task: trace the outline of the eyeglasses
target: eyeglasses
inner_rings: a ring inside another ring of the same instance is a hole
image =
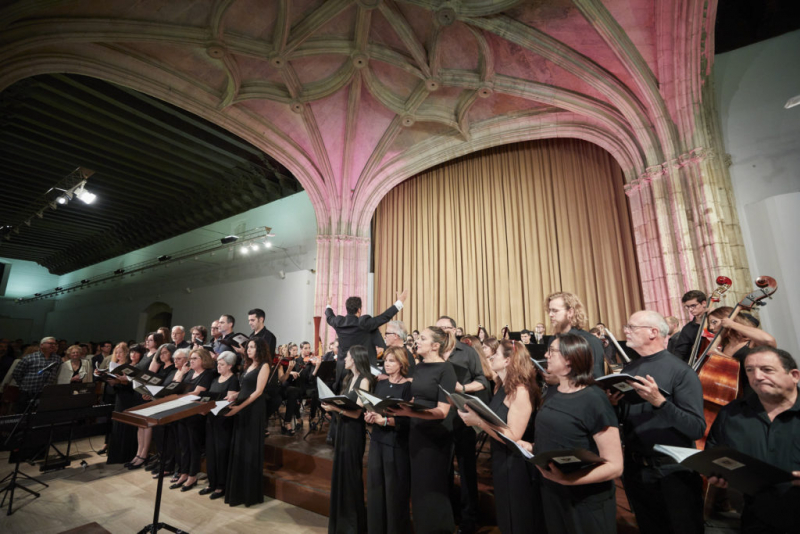
[[[687,305],[684,306],[685,309],[690,311],[701,305],[698,303],[695,304]]]
[[[549,348],[546,352],[546,354],[555,354],[560,353],[560,351],[559,349]]]
[[[656,327],[645,325],[635,325],[627,324],[622,326],[623,330],[628,330],[632,331],[638,328],[646,328],[655,329]]]

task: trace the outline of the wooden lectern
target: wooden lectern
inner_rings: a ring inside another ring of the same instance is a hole
[[[203,402],[199,400],[177,407],[167,407],[162,411],[146,416],[135,412],[152,408],[184,398],[191,394],[173,395],[131,408],[122,412],[115,412],[111,415],[113,420],[141,428],[151,428],[157,426],[163,426],[196,415],[206,415],[215,407],[216,401]],[[159,472],[153,522],[142,529],[138,534],[156,534],[160,528],[178,534],[186,534],[185,531],[159,521],[159,516],[162,493],[163,477],[166,457],[162,454],[160,459]],[[163,438],[159,445],[160,451],[164,450]]]

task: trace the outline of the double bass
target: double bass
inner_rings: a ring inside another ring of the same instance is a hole
[[[702,439],[698,441],[698,447],[703,449],[709,431],[721,408],[738,397],[741,393],[741,385],[739,381],[740,362],[733,358],[714,351],[718,345],[726,328],[720,328],[708,346],[697,359],[692,367],[698,374],[703,388],[704,406],[704,415],[706,422],[706,430]],[[764,299],[769,298],[777,291],[777,283],[775,279],[768,276],[762,276],[756,279],[755,284],[758,289],[749,294],[739,302],[729,315],[729,319],[734,319],[741,310],[751,310],[755,307],[765,305]]]
[[[699,329],[689,357],[689,365],[693,367],[697,359],[698,354],[703,353],[708,347],[711,341],[705,336],[708,314],[712,311],[709,307],[702,316]],[[732,285],[732,280],[725,276],[718,276],[716,282],[718,287],[713,291],[709,297],[709,304],[715,304],[719,303],[723,295]]]

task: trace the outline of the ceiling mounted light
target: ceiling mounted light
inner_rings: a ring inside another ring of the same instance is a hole
[[[85,284],[90,282],[90,280],[88,279],[82,279],[81,282],[81,284]]]
[[[251,243],[251,249],[255,251],[258,250],[258,244],[256,243]]]
[[[115,269],[114,274],[115,274],[119,275],[124,273],[125,271],[125,270],[121,268],[116,270]]]
[[[35,293],[34,297],[35,296],[37,297],[41,296],[41,293]]]
[[[57,203],[63,205],[67,204],[69,202],[69,198],[65,195],[59,196],[56,200]]]
[[[75,196],[83,202],[87,204],[92,204],[96,200],[97,196],[90,192],[85,189],[85,182],[80,185],[80,186],[75,192]]]
[[[57,287],[56,286],[55,291],[60,291],[64,288],[61,287]]]
[[[171,259],[171,256],[167,255],[162,255],[157,258],[159,262],[161,262],[166,261]]]
[[[244,254],[248,254],[249,252],[249,247],[245,246],[242,249],[242,253]]]
[[[222,244],[227,244],[235,242],[239,239],[239,237],[235,235],[229,235],[227,236],[220,239],[220,240]]]
[[[267,242],[264,243],[265,248],[270,248],[272,247],[272,243],[267,241]]]

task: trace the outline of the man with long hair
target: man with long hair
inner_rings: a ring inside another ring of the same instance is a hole
[[[566,292],[557,292],[548,296],[545,301],[545,311],[550,318],[554,335],[571,333],[583,337],[589,344],[593,357],[593,373],[595,378],[604,376],[604,352],[602,344],[595,336],[585,330],[588,322],[582,303],[576,295]]]

